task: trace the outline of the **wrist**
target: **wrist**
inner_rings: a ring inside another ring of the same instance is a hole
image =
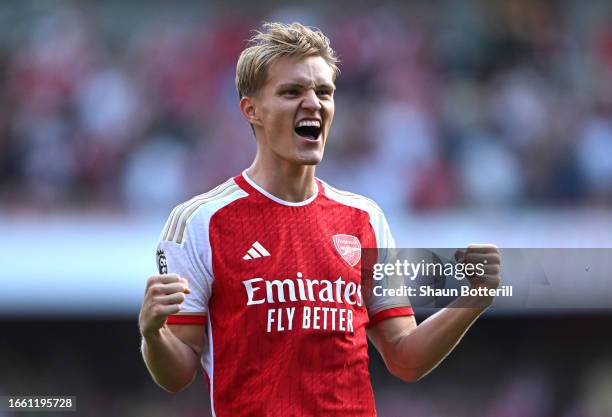
[[[143,339],[147,342],[154,342],[159,340],[163,338],[164,330],[166,327],[165,323],[162,327],[157,328],[145,329],[141,329],[141,334]]]
[[[458,298],[455,303],[455,307],[464,308],[468,308],[476,310],[480,314],[490,307],[493,303],[495,297],[489,296],[473,296],[467,295]]]

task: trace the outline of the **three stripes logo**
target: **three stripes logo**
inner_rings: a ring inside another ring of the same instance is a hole
[[[181,245],[185,235],[187,224],[192,215],[201,207],[206,204],[212,202],[225,198],[239,191],[240,187],[235,183],[232,178],[207,193],[201,194],[174,208],[167,223],[163,232],[163,239],[167,241],[173,241]]]
[[[268,257],[272,255],[257,241],[255,241],[251,246],[251,247],[243,257],[244,260],[250,260],[263,257]]]

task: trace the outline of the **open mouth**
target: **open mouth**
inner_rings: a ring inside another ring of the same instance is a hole
[[[298,123],[294,129],[296,133],[300,136],[310,140],[317,140],[321,132],[321,126],[320,121],[316,120],[303,120]]]

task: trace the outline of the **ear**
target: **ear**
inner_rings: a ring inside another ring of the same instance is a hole
[[[240,109],[243,116],[251,125],[256,125],[261,126],[262,124],[261,120],[259,117],[258,107],[258,103],[256,98],[251,96],[244,96],[240,101]]]

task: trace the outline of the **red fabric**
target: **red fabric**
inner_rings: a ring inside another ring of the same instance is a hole
[[[256,189],[242,175],[233,179],[246,195],[213,201],[206,209],[207,244],[205,263],[211,273],[210,294],[207,298],[210,327],[202,362],[209,375],[214,413],[217,417],[266,416],[308,416],[371,417],[376,415],[368,367],[368,352],[366,326],[371,322],[365,302],[383,311],[371,318],[377,321],[396,315],[412,314],[412,310],[388,299],[372,299],[369,295],[367,277],[363,277],[361,269],[372,270],[370,262],[377,262],[378,251],[364,251],[374,253],[374,259],[361,259],[364,253],[359,248],[376,248],[377,241],[368,210],[381,234],[386,234],[381,211],[361,198],[332,190],[326,195],[320,181],[318,196],[303,205],[290,205],[275,201]],[[392,308],[384,310],[385,300]],[[352,207],[357,203],[365,209]]]
[[[374,315],[370,320],[368,327],[370,327],[386,319],[394,317],[405,316],[413,316],[415,311],[410,307],[401,307],[399,308],[393,308],[382,311]]]
[[[361,285],[361,261],[352,267],[344,259],[334,245],[333,236],[340,234],[355,236],[363,248],[376,248],[376,239],[366,211],[338,203],[325,195],[321,183],[317,198],[305,206],[288,206],[273,201],[252,187],[241,175],[234,181],[250,195],[234,201],[215,212],[210,219],[209,233],[214,281],[208,307],[211,322],[213,376],[211,380],[214,412],[219,417],[302,415],[307,416],[371,417],[376,415],[368,365],[366,327],[369,320],[364,300],[357,301],[362,295],[349,291]],[[271,255],[252,259],[242,259],[255,241],[259,242]],[[274,281],[280,286],[295,286],[295,299],[290,299],[290,291],[285,290],[286,300],[280,301],[278,287],[272,287]],[[322,285],[313,283],[313,298],[308,292],[306,279],[322,281]],[[300,297],[298,272],[302,274],[304,300]],[[349,299],[344,298],[345,292],[336,289],[341,286],[348,289]],[[253,289],[251,296],[253,303],[249,305],[248,285]]]
[[[195,325],[201,325],[207,323],[207,317],[200,315],[188,315],[182,314],[180,315],[169,315],[165,323],[170,324]]]

